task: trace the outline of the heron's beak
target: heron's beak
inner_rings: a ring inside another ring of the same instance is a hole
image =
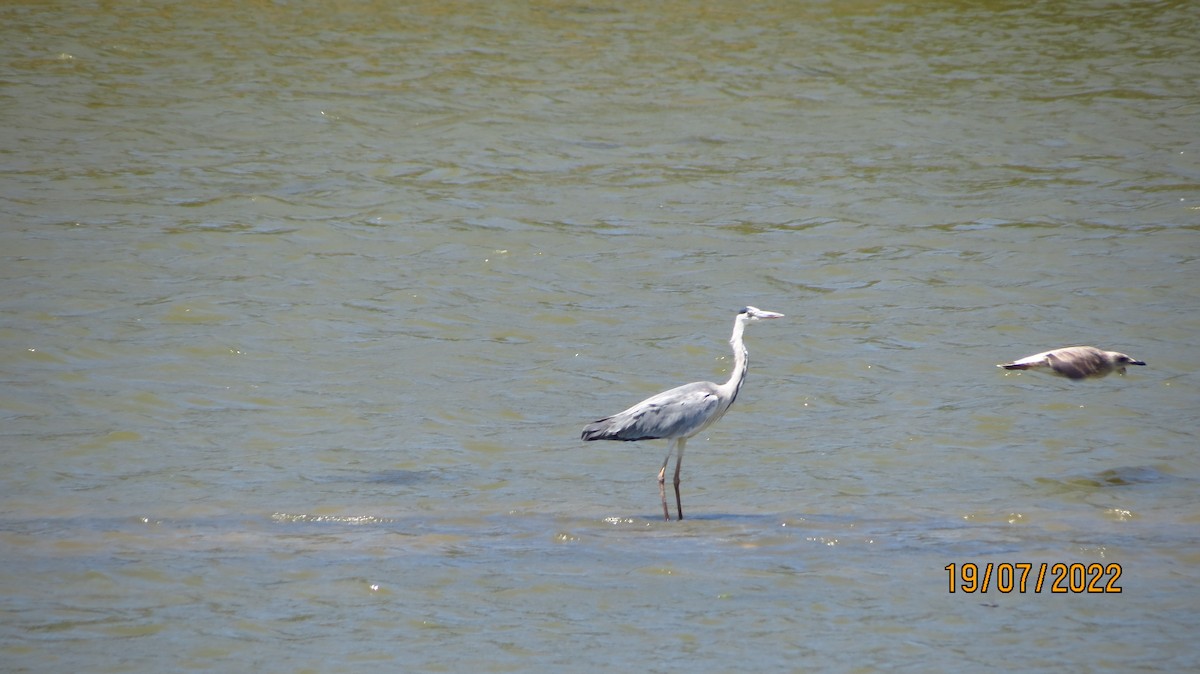
[[[1129,364],[1134,365],[1144,366],[1147,364],[1143,361],[1135,360],[1131,360]]]
[[[757,310],[751,314],[751,317],[755,319],[771,319],[784,317],[784,314],[776,312],[761,310]]]

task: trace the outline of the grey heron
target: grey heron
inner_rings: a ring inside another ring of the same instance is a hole
[[[1091,346],[1072,346],[1040,353],[997,366],[1009,370],[1047,369],[1053,374],[1076,380],[1103,377],[1115,371],[1123,375],[1128,365],[1146,366],[1145,362],[1133,358],[1123,353],[1102,350]]]
[[[657,477],[665,520],[670,520],[665,490],[665,472],[672,454],[676,455],[674,486],[679,520],[683,519],[680,491],[680,467],[686,441],[719,420],[734,402],[744,382],[747,370],[748,354],[743,341],[743,332],[746,324],[754,320],[781,318],[783,314],[746,306],[736,315],[730,343],[734,354],[734,364],[728,381],[722,384],[704,381],[686,384],[655,395],[617,414],[597,420],[583,428],[582,440],[636,441],[650,439],[665,439],[669,441],[667,453]]]

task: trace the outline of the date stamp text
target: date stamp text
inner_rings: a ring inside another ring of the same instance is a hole
[[[948,574],[949,593],[984,593],[995,591],[1006,594],[1015,592],[1019,593],[1088,594],[1104,593],[1113,594],[1123,592],[1118,582],[1122,574],[1122,566],[1118,563],[1063,563],[1033,562],[1001,563],[990,562],[982,563],[967,562],[959,564],[951,563],[943,568]]]

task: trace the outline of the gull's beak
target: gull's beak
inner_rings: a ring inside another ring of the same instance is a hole
[[[1135,365],[1144,366],[1147,364],[1143,361],[1137,360],[1131,360],[1128,364]]]

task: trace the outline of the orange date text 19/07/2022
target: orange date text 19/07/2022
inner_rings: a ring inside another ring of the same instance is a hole
[[[1117,563],[1102,564],[1030,562],[1004,563],[989,562],[983,563],[968,562],[959,564],[951,563],[943,568],[948,574],[949,593],[985,593],[991,591],[1003,593],[1036,593],[1047,592],[1057,594],[1105,593],[1110,594],[1121,593],[1122,589],[1117,583],[1122,573],[1122,566]]]

